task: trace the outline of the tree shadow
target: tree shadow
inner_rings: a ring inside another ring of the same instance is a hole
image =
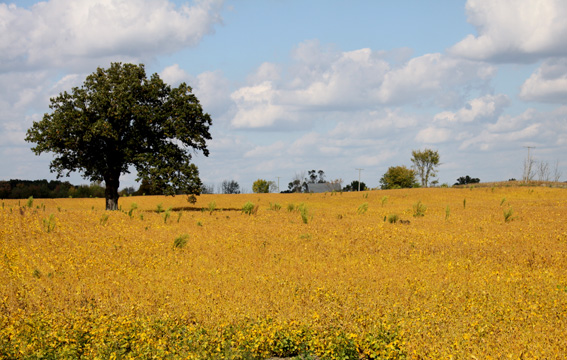
[[[206,207],[196,207],[187,206],[183,207],[176,207],[172,208],[172,211],[184,211],[203,212],[210,212],[210,209]],[[237,211],[241,212],[243,210],[240,208],[215,208],[214,211]]]

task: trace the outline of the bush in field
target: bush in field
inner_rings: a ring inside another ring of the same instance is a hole
[[[242,208],[242,212],[248,215],[251,215],[254,211],[255,207],[254,203],[253,203],[249,201],[245,203]]]

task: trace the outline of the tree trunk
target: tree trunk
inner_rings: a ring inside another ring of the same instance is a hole
[[[119,196],[118,192],[119,186],[119,176],[109,176],[105,178],[106,190],[105,189],[106,205],[106,210],[118,210],[118,200]]]

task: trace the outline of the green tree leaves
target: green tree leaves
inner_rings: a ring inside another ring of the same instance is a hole
[[[51,113],[46,114],[42,120],[34,123],[27,133],[26,141],[37,144],[31,149],[38,155],[44,152],[52,152],[55,156],[49,167],[61,177],[77,170],[92,181],[105,181],[106,189],[107,209],[117,209],[119,177],[133,167],[137,172],[139,180],[145,180],[154,187],[169,195],[181,192],[188,194],[199,194],[201,186],[197,167],[191,163],[191,150],[197,150],[208,156],[206,141],[211,139],[209,128],[212,122],[210,116],[204,112],[198,100],[189,86],[184,83],[175,88],[165,84],[156,73],[148,79],[143,65],[112,63],[109,69],[99,68],[85,79],[82,87],[74,87],[70,93],[64,92],[51,99]]]
[[[397,166],[393,167],[390,167],[380,180],[381,188],[384,189],[410,188],[414,187],[419,186],[415,178],[416,177],[416,173],[413,169],[409,169],[404,166]]]

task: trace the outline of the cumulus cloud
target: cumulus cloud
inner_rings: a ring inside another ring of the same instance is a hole
[[[233,92],[231,96],[236,106],[232,125],[237,128],[264,128],[283,123],[304,124],[301,120],[312,118],[314,110],[328,114],[339,111],[348,111],[373,110],[383,106],[425,103],[430,102],[451,105],[458,101],[471,89],[484,87],[496,70],[491,66],[483,63],[448,57],[441,54],[427,54],[410,60],[404,63],[390,63],[384,59],[391,57],[387,53],[373,51],[367,48],[343,52],[338,51],[332,47],[324,48],[316,41],[309,41],[299,45],[293,54],[294,63],[285,70],[272,64],[263,64],[253,76],[249,77],[250,83]]]
[[[509,105],[510,102],[509,97],[503,94],[497,95],[487,95],[468,101],[464,107],[455,112],[448,111],[440,112],[434,116],[434,121],[443,124],[468,123],[481,120],[497,118],[503,111],[505,107]]]
[[[467,84],[472,85],[476,82],[482,82],[490,79],[495,74],[495,68],[486,64],[449,57],[436,52],[435,54],[428,54],[412,59],[404,66],[391,71],[386,74],[382,85],[377,91],[377,98],[383,103],[404,103],[422,100],[437,96],[443,98],[444,92],[459,91],[457,87]]]
[[[178,7],[166,0],[105,0],[83,1],[50,0],[33,5],[30,9],[21,8],[14,5],[0,4],[0,70],[20,68],[24,66],[37,67],[56,67],[74,63],[78,59],[100,59],[121,57],[136,59],[174,51],[183,47],[196,45],[203,36],[212,32],[215,25],[221,22],[219,13],[222,6],[222,0],[199,0],[191,6],[185,5]]]
[[[526,80],[521,87],[520,98],[527,101],[538,101],[552,103],[567,103],[567,58],[554,58],[546,61],[541,65],[539,69]]]
[[[269,127],[281,120],[290,119],[290,111],[285,109],[277,102],[278,90],[274,89],[270,81],[266,81],[260,84],[241,88],[231,94],[231,98],[236,104],[238,111],[232,121],[232,125],[236,128],[258,128]]]
[[[475,134],[467,133],[460,146],[460,150],[472,149],[489,150],[507,148],[520,148],[526,144],[541,144],[540,149],[558,146],[564,146],[563,140],[567,131],[567,122],[564,121],[567,114],[567,107],[563,106],[548,112],[537,111],[536,109],[527,109],[523,113],[513,116],[506,114],[499,117],[495,122],[487,124],[477,130]]]
[[[567,23],[565,19],[567,15],[567,3],[562,0],[468,0],[466,6],[468,20],[477,30],[478,36],[470,35],[449,49],[449,53],[471,59],[501,62],[532,62],[543,57],[567,55]]]

